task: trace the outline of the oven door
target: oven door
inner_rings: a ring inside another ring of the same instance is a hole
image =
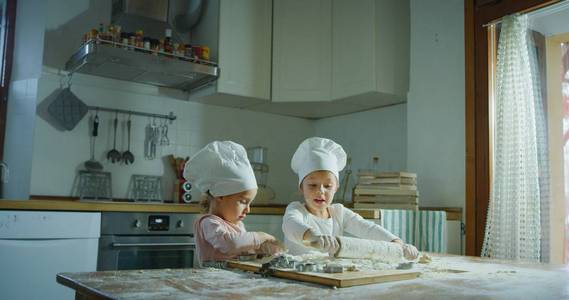
[[[100,237],[99,244],[98,271],[110,270],[155,269],[166,268],[192,268],[194,265],[195,244],[192,236],[126,236],[109,235]]]

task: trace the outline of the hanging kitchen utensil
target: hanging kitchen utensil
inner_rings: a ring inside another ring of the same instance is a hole
[[[88,108],[86,104],[81,101],[70,89],[71,76],[69,76],[67,80],[67,86],[60,89],[60,91],[52,102],[48,106],[47,111],[65,130],[72,130],[77,125],[88,112]],[[60,86],[64,86],[63,82]]]
[[[156,119],[149,119],[149,123],[147,125],[145,129],[145,159],[152,160],[156,158],[156,148],[159,143],[160,135],[160,126],[156,124]]]
[[[153,119],[152,127],[153,131],[153,138],[151,144],[151,159],[155,159],[156,157],[157,145],[159,144],[160,136],[160,126],[156,123],[156,119]]]
[[[126,165],[131,164],[133,163],[135,159],[133,154],[130,150],[131,134],[131,118],[130,113],[128,118],[127,125],[127,134],[128,138],[127,145],[127,151],[125,151],[122,155],[122,159]]]
[[[113,163],[122,161],[121,160],[122,156],[120,152],[116,149],[116,138],[117,134],[118,118],[118,111],[115,115],[114,124],[114,136],[113,149],[108,152],[107,155],[107,159],[111,161]]]
[[[91,146],[90,152],[91,156],[89,160],[84,163],[85,168],[90,171],[99,171],[103,169],[103,168],[102,164],[95,160],[94,154],[95,152],[95,148],[96,138],[98,135],[98,128],[99,124],[98,109],[93,120],[93,124],[92,135],[90,139],[90,148]]]
[[[161,131],[160,144],[162,146],[168,146],[170,142],[169,143],[168,132],[168,127],[167,122],[165,119],[163,123],[162,123],[160,131]]]
[[[105,200],[112,200],[112,185],[111,174],[110,172],[90,171],[79,171],[79,188],[78,186],[79,197],[82,201],[84,199]]]
[[[161,191],[161,176],[137,175],[132,174],[131,181],[130,199],[134,201],[145,201],[162,202]]]
[[[154,137],[153,138],[154,131],[152,127],[151,119],[149,117],[148,122],[148,123],[145,128],[145,132],[144,151],[144,156],[146,160],[150,160],[153,159],[152,154],[152,144]]]

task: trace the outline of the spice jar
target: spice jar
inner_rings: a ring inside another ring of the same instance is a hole
[[[184,56],[188,58],[192,58],[193,57],[192,46],[191,44],[187,44],[185,45]]]
[[[143,39],[143,48],[149,52],[150,52],[151,48],[151,42],[150,38],[146,37],[144,38]]]
[[[202,46],[202,51],[201,58],[204,60],[209,60],[210,58],[210,50],[208,46]]]
[[[128,48],[129,40],[128,33],[124,32],[122,32],[121,34],[120,32],[121,47],[126,50],[128,50],[129,46]]]
[[[194,46],[196,45],[192,46],[192,50],[194,57],[195,58],[200,59],[202,56],[202,47],[200,46]]]
[[[132,51],[136,50],[133,48],[136,47],[136,37],[133,33],[129,33],[128,38],[129,36],[129,43],[128,41],[129,49]]]
[[[163,45],[164,52],[168,53],[172,53],[173,51],[172,47],[173,47],[171,39],[171,35],[172,33],[171,29],[167,29],[165,30],[164,47]]]

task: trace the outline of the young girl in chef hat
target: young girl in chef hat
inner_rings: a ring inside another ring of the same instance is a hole
[[[204,195],[200,203],[204,214],[197,219],[194,224],[194,232],[196,239],[196,252],[199,266],[214,266],[225,260],[237,258],[241,254],[250,254],[260,252],[277,252],[277,247],[263,247],[276,240],[272,235],[262,232],[247,232],[242,221],[250,210],[250,204],[257,194],[257,183],[245,150],[242,146],[231,141],[214,141],[203,148],[190,160],[186,164],[184,170],[184,178],[192,182]]]
[[[339,249],[339,244],[336,237],[341,236],[346,232],[359,238],[397,243],[402,247],[404,256],[408,259],[415,259],[418,255],[417,249],[413,246],[404,242],[381,226],[366,220],[341,204],[332,204],[334,195],[339,185],[339,172],[346,166],[346,153],[340,145],[329,139],[314,137],[303,140],[294,154],[291,163],[292,170],[299,176],[299,186],[304,198],[304,202],[293,202],[288,205],[284,216],[282,228],[285,236],[285,244],[290,254],[297,255],[308,253],[315,250],[306,244],[316,247],[321,251],[334,255]]]

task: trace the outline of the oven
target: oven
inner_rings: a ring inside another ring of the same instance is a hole
[[[190,268],[194,266],[195,245],[192,227],[196,215],[192,214],[158,213],[133,213],[103,212],[101,216],[101,234],[99,245],[97,271],[112,270],[151,269],[170,268]]]

